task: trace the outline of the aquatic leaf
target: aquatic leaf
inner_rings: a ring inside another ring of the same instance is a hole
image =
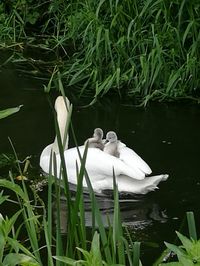
[[[57,66],[55,66],[53,72],[47,85],[48,86],[44,85],[43,84],[44,90],[47,94],[48,93],[50,92],[52,86],[52,82],[56,73],[57,73]]]
[[[179,265],[186,266],[190,266],[199,265],[196,263],[197,264],[193,263],[193,260],[192,259],[185,256],[179,256],[178,255],[179,263],[182,263]]]
[[[180,233],[178,232],[176,232],[176,233],[178,237],[182,243],[187,252],[189,252],[192,248],[194,244],[192,241]]]
[[[90,262],[92,261],[92,254],[86,250],[85,250],[81,248],[77,247],[78,250],[81,251],[81,252],[83,255],[85,259],[85,261]]]
[[[172,71],[172,73],[170,75],[167,86],[166,91],[168,93],[170,93],[171,90],[175,88],[177,84],[180,77],[180,68],[179,70],[175,72],[176,71]]]
[[[10,108],[3,110],[0,111],[0,119],[2,119],[15,113],[18,112],[23,105],[19,105],[18,107]]]
[[[19,11],[18,13],[16,9],[15,8],[13,12],[14,14],[18,19],[22,25],[25,24],[24,20],[22,18],[19,13]]]
[[[29,256],[22,254],[11,253],[9,254],[5,257],[5,258],[3,262],[3,265],[16,266],[14,265],[29,266],[40,266],[40,265],[36,260]]]
[[[85,258],[85,263],[83,264],[90,266],[102,266],[106,264],[106,263],[102,261],[102,258],[100,248],[99,238],[99,234],[95,231],[92,242],[91,247],[91,248],[90,252],[87,251],[80,248],[76,248],[81,251]]]
[[[182,256],[186,255],[186,253],[182,250],[184,249],[182,249],[177,246],[176,245],[165,242],[164,242],[167,247],[168,248],[176,254]]]
[[[164,265],[171,266],[183,266],[183,264],[179,262],[171,262],[167,263],[163,263],[158,265],[160,266],[166,266]],[[157,266],[158,264],[155,265]]]
[[[100,249],[99,235],[96,231],[93,237],[91,248],[91,252],[94,258],[100,262],[102,261],[102,259]]]
[[[33,257],[33,254],[25,247],[17,240],[14,238],[8,237],[7,240],[8,244],[18,253],[19,249],[20,250],[26,255],[30,257]]]
[[[99,54],[100,50],[99,48],[101,40],[102,30],[102,26],[100,26],[97,32],[96,43],[96,48],[97,58],[100,58],[101,55]]]
[[[24,200],[27,200],[27,196],[26,193],[24,193],[20,186],[11,182],[12,181],[4,180],[6,179],[1,179],[0,182],[0,187],[4,187],[13,191],[18,195]]]
[[[74,74],[71,79],[69,83],[69,86],[71,86],[75,84],[80,81],[84,80],[86,77],[85,73],[83,72],[86,71],[87,71],[91,65],[91,63],[90,63],[86,65]]]
[[[3,192],[2,191],[0,192],[0,205],[9,198],[9,196],[3,196]],[[2,216],[0,212],[0,222],[1,222],[1,216]],[[4,218],[2,217],[2,218]]]
[[[52,247],[51,240],[51,236],[49,236],[49,228],[51,228],[51,224],[50,226],[47,221],[43,215],[43,221],[44,231],[46,243],[48,255],[47,254],[48,262],[48,266],[52,266],[54,265],[53,262],[52,254],[51,245]]]
[[[185,44],[185,41],[190,31],[190,30],[194,23],[194,21],[191,21],[188,25],[184,33],[182,41],[183,45]]]
[[[54,256],[52,257],[58,261],[63,262],[69,265],[78,265],[76,260],[63,256]]]
[[[106,0],[102,0],[98,3],[100,4],[97,6],[96,12],[96,16],[98,19],[99,11],[102,5],[105,1]]]
[[[130,35],[132,28],[132,27],[135,22],[135,20],[131,20],[131,22],[129,24],[127,32],[127,35],[128,45],[130,41]]]
[[[3,257],[4,249],[6,244],[6,240],[2,231],[1,225],[0,227],[0,263],[2,261]]]
[[[135,242],[133,248],[133,255],[134,253],[133,264],[135,266],[139,266],[140,264],[140,259],[139,261],[140,255],[140,242]]]
[[[85,173],[85,177],[87,184],[88,189],[90,196],[91,201],[92,211],[95,217],[95,220],[98,226],[102,244],[104,249],[103,249],[107,262],[111,264],[112,260],[111,251],[109,245],[107,236],[104,225],[102,219],[98,203],[95,197],[95,194],[92,187],[89,176],[88,175],[86,171]]]
[[[12,217],[8,219],[7,217],[5,218],[3,224],[2,223],[4,231],[6,235],[10,235],[9,234],[11,231],[18,217],[22,212],[23,210],[21,209],[15,213]]]
[[[190,211],[190,212],[185,213],[187,214],[187,218],[189,231],[190,238],[194,239],[192,240],[197,240],[197,235],[195,222],[194,213]]]

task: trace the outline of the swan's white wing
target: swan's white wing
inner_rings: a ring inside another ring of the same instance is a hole
[[[132,178],[140,180],[145,178],[145,174],[137,168],[132,168],[121,160],[120,159],[106,153],[105,153],[99,149],[95,148],[89,148],[87,153],[86,162],[86,169],[90,178],[99,181],[105,178],[109,177],[113,178],[113,168],[116,176],[122,175],[127,176]],[[76,169],[78,164],[79,169],[81,164],[80,162],[80,158],[76,147],[66,150],[64,153],[66,166],[67,168],[69,180],[73,183],[77,184],[76,177],[77,179]],[[40,165],[47,174],[49,171],[49,164],[50,156],[47,152],[43,152],[40,158]],[[57,163],[57,168],[59,172],[60,166],[60,155],[58,154],[56,155]],[[79,150],[82,157],[84,152],[85,147],[80,145]],[[46,149],[51,150],[49,145]],[[57,176],[60,175],[58,171]]]
[[[143,172],[145,174],[151,174],[152,172],[151,168],[148,165],[136,152],[129,148],[124,144],[120,142],[119,141],[118,148],[120,155],[120,159],[126,164],[130,167],[134,169],[136,168]]]
[[[99,192],[103,190],[109,189],[113,190],[113,166],[115,170],[116,180],[118,187],[119,192],[123,192],[141,194],[145,194],[148,192],[156,189],[159,182],[166,180],[169,176],[164,174],[155,176],[150,176],[143,179],[144,174],[140,180],[133,178],[133,170],[126,166],[124,168],[124,163],[117,158],[108,154],[106,154],[99,150],[94,148],[90,148],[88,152],[86,164],[86,168],[88,172],[94,191]],[[73,148],[65,151],[65,157],[66,165],[68,173],[68,178],[70,183],[77,184],[76,165],[76,161],[80,168],[80,162],[77,150],[77,148]],[[45,149],[41,155],[40,160],[40,165],[47,174],[49,171],[49,165],[50,157],[47,151],[51,151],[51,144],[45,148]],[[57,163],[57,170],[58,168],[57,176],[59,176],[60,162],[60,154],[56,155]],[[83,155],[84,147],[79,147],[81,155]],[[87,187],[86,181],[83,179],[83,186]],[[128,174],[132,174],[132,176],[127,176]]]
[[[113,177],[113,168],[116,176],[123,175],[129,176],[132,178],[141,180],[146,176],[143,172],[136,168],[134,169],[129,166],[119,159],[104,152],[99,149],[95,148],[89,148],[87,153],[86,162],[86,169],[91,179],[101,180],[102,179],[108,176]],[[80,161],[79,156],[77,150],[77,148],[71,148],[73,149],[66,150],[64,154],[65,154],[65,160],[67,165],[67,169],[72,173],[75,168],[76,162],[80,168]],[[84,146],[80,146],[79,149],[81,156],[83,156],[84,150]]]

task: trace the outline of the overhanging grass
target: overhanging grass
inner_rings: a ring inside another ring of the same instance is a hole
[[[36,4],[32,1],[26,1],[23,7],[18,0],[16,5],[9,3],[9,13],[5,8],[5,4],[1,4],[2,14],[0,20],[2,24],[2,32],[0,32],[0,39],[4,40],[6,36],[13,42],[19,41],[25,38],[33,42],[38,39],[38,28],[42,31],[39,38],[46,48],[53,50],[60,60],[62,55],[62,64],[60,71],[65,83],[66,90],[72,90],[76,87],[80,95],[90,95],[96,99],[110,91],[138,99],[145,104],[152,99],[162,100],[167,99],[182,98],[199,99],[200,69],[200,56],[199,52],[200,36],[200,7],[198,1],[194,0],[190,1],[172,1],[148,0],[144,1],[134,0],[126,0],[121,2],[116,0],[104,1],[77,0],[68,2],[58,0],[54,1]],[[5,19],[5,14],[10,19]]]

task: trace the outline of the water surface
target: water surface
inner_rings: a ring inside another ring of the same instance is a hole
[[[135,150],[152,168],[153,174],[168,173],[170,178],[165,182],[160,183],[158,190],[138,199],[122,200],[120,204],[123,222],[129,229],[132,235],[136,239],[145,243],[150,242],[155,242],[159,244],[160,248],[154,248],[144,244],[142,259],[144,265],[151,265],[153,260],[158,256],[163,248],[163,241],[172,242],[175,238],[175,230],[178,230],[185,216],[186,211],[194,211],[197,223],[199,219],[199,201],[200,183],[199,168],[200,126],[199,122],[200,112],[199,106],[191,103],[177,104],[152,103],[144,109],[126,105],[117,99],[110,97],[88,108],[83,108],[76,103],[73,108],[73,115],[72,119],[78,143],[82,144],[92,134],[95,127],[101,127],[104,131],[113,130],[117,132],[119,139]],[[53,141],[55,133],[52,111],[47,100],[47,96],[43,91],[43,85],[45,81],[19,75],[14,69],[1,69],[0,76],[0,109],[16,106],[22,104],[24,105],[20,112],[0,121],[0,153],[13,153],[8,140],[9,135],[21,159],[31,154],[33,167],[39,168],[39,157],[43,148]],[[101,207],[106,226],[107,215],[112,219],[112,200],[100,199]],[[86,220],[87,226],[91,225],[91,216],[89,202]],[[50,99],[54,101],[56,95],[51,94]],[[70,139],[70,146],[74,145]]]

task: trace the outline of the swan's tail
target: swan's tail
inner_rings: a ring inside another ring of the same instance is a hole
[[[125,192],[139,194],[145,194],[151,191],[158,189],[158,184],[162,181],[163,181],[167,180],[168,176],[168,174],[162,174],[160,175],[152,176],[146,177],[146,178],[142,180],[138,180],[127,177],[126,176],[120,177],[117,179],[118,187],[119,192]]]

